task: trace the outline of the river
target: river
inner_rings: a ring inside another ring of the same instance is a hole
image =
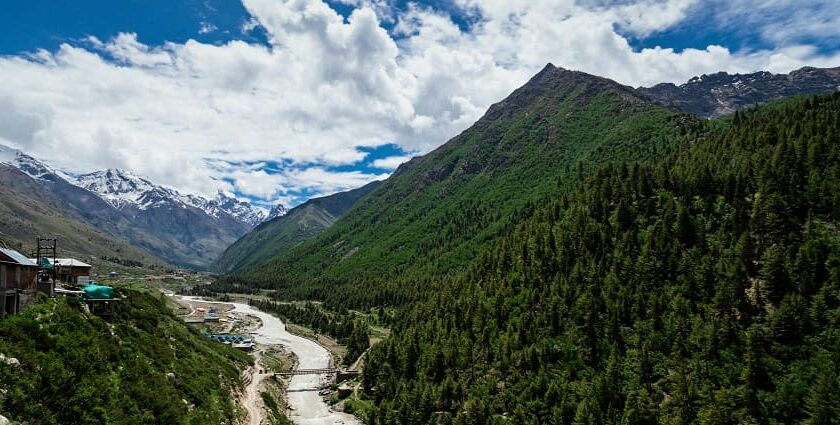
[[[279,344],[295,354],[298,360],[297,369],[320,369],[332,367],[330,353],[323,347],[312,340],[292,334],[287,331],[284,323],[278,318],[246,304],[229,302],[217,303],[235,306],[233,311],[259,318],[262,326],[253,331],[252,337],[256,343],[271,345]],[[361,423],[356,417],[345,413],[333,411],[318,393],[325,377],[317,375],[297,375],[292,377],[287,388],[287,400],[292,411],[288,418],[295,423],[302,425],[357,425]],[[182,297],[187,300],[210,302],[199,298],[189,297]]]

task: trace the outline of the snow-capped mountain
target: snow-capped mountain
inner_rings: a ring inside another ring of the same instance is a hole
[[[268,219],[270,214],[262,209],[228,195],[220,191],[214,199],[208,199],[198,195],[181,193],[174,189],[156,184],[145,178],[126,170],[112,169],[85,174],[75,178],[40,161],[18,150],[0,144],[0,162],[11,165],[37,180],[55,181],[57,177],[94,193],[116,208],[134,207],[142,210],[171,203],[190,206],[200,209],[212,217],[219,218],[226,214],[241,222],[254,226]],[[278,216],[284,214],[286,210],[281,204],[271,210]]]
[[[6,167],[12,167],[16,172],[6,172],[0,181],[0,186],[11,185],[22,188],[20,180],[30,178],[48,192],[52,203],[45,204],[57,208],[55,214],[68,214],[103,232],[136,246],[172,264],[201,268],[208,266],[224,249],[268,217],[268,211],[221,192],[211,199],[193,194],[184,194],[172,188],[156,184],[150,180],[125,170],[113,169],[91,173],[75,177],[54,168],[16,149],[0,145],[0,172]]]
[[[287,214],[288,210],[285,206],[281,204],[278,204],[272,208],[267,217],[264,221],[268,221],[278,217],[283,216]]]
[[[109,169],[79,176],[75,181],[77,185],[97,194],[116,208],[120,209],[132,206],[142,210],[156,206],[171,199],[176,199],[180,197],[175,191],[152,183],[148,180],[130,172],[118,169]]]
[[[76,184],[97,194],[118,209],[133,208],[141,210],[168,205],[174,205],[182,207],[188,206],[200,209],[211,217],[220,218],[228,216],[253,227],[267,218],[267,212],[219,191],[215,199],[208,199],[198,195],[190,194],[183,194],[174,189],[155,184],[145,178],[128,171],[119,169],[109,169],[79,176],[76,180]]]
[[[203,210],[210,215],[218,218],[223,214],[227,214],[243,222],[254,226],[266,220],[267,214],[265,210],[255,207],[249,203],[228,195],[223,192],[219,191],[214,199],[209,200],[197,195],[186,195],[185,202],[191,205]]]
[[[13,166],[33,178],[39,180],[54,180],[57,176],[68,180],[69,176],[20,151],[0,144],[0,163],[5,163]]]

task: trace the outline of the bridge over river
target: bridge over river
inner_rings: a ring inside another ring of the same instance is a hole
[[[338,383],[358,375],[360,372],[357,370],[344,370],[336,368],[322,368],[318,369],[296,369],[284,372],[276,372],[274,376],[285,377],[304,375],[322,375],[333,376],[336,383]]]

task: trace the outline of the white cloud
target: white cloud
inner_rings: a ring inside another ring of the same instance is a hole
[[[287,180],[287,184],[297,187],[303,187],[315,192],[318,196],[322,196],[353,188],[359,187],[376,180],[381,180],[387,178],[388,174],[371,175],[359,171],[337,172],[329,171],[320,167],[310,167],[312,168],[301,169],[290,171],[284,175]]]
[[[710,10],[715,24],[727,31],[738,33],[757,30],[763,39],[774,44],[795,44],[815,40],[834,42],[840,40],[840,2],[833,0],[810,0],[806,2],[795,0],[741,0],[734,2],[727,0],[710,0],[706,10]]]
[[[392,170],[397,168],[400,165],[410,160],[412,158],[409,156],[393,156],[374,160],[372,164],[374,168],[388,169]]]
[[[302,189],[321,194],[357,186],[385,176],[328,170],[330,166],[355,164],[366,156],[359,147],[398,143],[407,152],[426,153],[471,124],[492,104],[505,96],[548,62],[612,78],[630,85],[648,85],[663,81],[682,82],[695,75],[719,71],[748,72],[764,69],[782,73],[803,65],[840,66],[840,56],[823,56],[793,32],[798,24],[779,24],[776,49],[733,52],[718,46],[676,52],[669,48],[633,49],[619,30],[642,36],[662,31],[687,19],[703,2],[696,0],[579,3],[572,0],[533,0],[525,3],[506,0],[456,0],[454,4],[479,21],[466,33],[446,15],[416,5],[399,14],[385,0],[344,0],[359,7],[346,20],[320,0],[242,0],[253,19],[242,25],[246,33],[262,25],[269,37],[271,47],[235,41],[219,46],[192,41],[150,47],[140,42],[135,34],[121,34],[107,42],[92,37],[79,46],[64,45],[55,52],[39,51],[27,56],[0,57],[0,79],[15,83],[0,85],[0,137],[64,168],[79,172],[110,167],[128,168],[181,190],[212,195],[218,189],[236,191],[265,200],[288,198]],[[252,164],[263,160],[286,164],[287,168],[273,174]],[[840,12],[823,0],[832,16],[817,21],[824,27],[836,22]],[[394,19],[394,33],[385,32],[380,23]],[[377,160],[382,165],[394,165],[402,157]],[[779,6],[781,0],[748,0]]]
[[[201,34],[208,34],[213,32],[217,30],[218,28],[214,25],[208,22],[201,22],[200,27],[198,33]]]

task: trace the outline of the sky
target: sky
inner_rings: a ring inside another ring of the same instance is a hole
[[[0,141],[75,174],[108,168],[124,168],[184,192],[211,196],[221,190],[265,208],[278,203],[291,207],[311,198],[350,189],[387,176],[411,157],[429,152],[471,125],[494,103],[505,97],[548,63],[607,77],[632,86],[649,86],[661,82],[679,83],[706,73],[788,72],[803,66],[840,67],[840,2],[833,0],[526,0],[120,0],[34,0],[5,4],[0,17]]]

